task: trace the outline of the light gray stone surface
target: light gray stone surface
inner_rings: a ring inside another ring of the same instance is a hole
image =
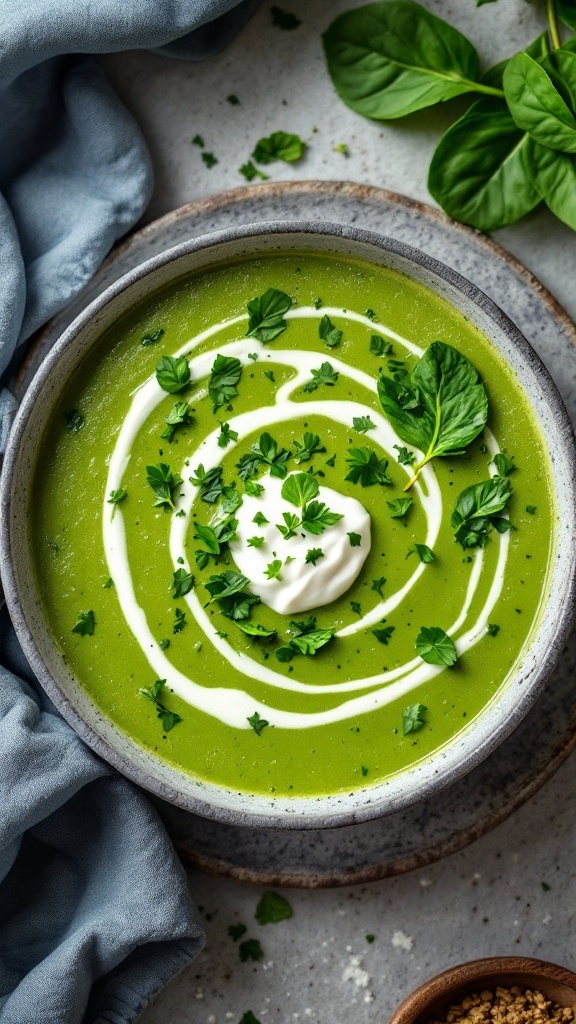
[[[398,1001],[425,978],[454,963],[480,955],[521,953],[558,961],[574,969],[575,780],[573,757],[544,789],[504,824],[469,848],[429,868],[365,887],[337,890],[288,892],[295,917],[278,925],[260,927],[252,920],[260,889],[192,872],[190,886],[207,916],[208,948],[143,1014],[141,1024],[236,1024],[249,1007],[262,1022],[314,1021],[318,1024],[385,1022]],[[271,27],[267,1],[235,45],[211,63],[191,66],[149,54],[122,54],[102,60],[112,80],[143,126],[153,154],[158,182],[147,220],[186,202],[244,182],[237,170],[259,137],[279,128],[298,132],[311,143],[307,157],[297,166],[271,165],[272,177],[342,179],[380,185],[427,201],[426,166],[438,136],[451,117],[449,109],[425,112],[395,125],[370,124],[346,109],[333,93],[323,65],[319,35],[333,15],[351,5],[351,0],[291,0],[285,4],[302,18],[302,27],[290,34]],[[529,41],[543,25],[539,10],[521,0],[505,0],[476,9],[473,0],[426,0],[426,5],[474,38],[486,63],[495,62]],[[574,275],[576,237],[543,212],[500,234],[499,240],[539,277],[576,318]],[[236,920],[248,924],[248,935],[260,939],[266,957],[257,964],[241,964],[226,927]],[[208,171],[190,140],[198,132],[220,163]],[[348,159],[332,150],[342,141],[351,148]],[[225,101],[230,92],[238,95],[242,104],[235,108]],[[370,945],[365,934],[377,936]]]

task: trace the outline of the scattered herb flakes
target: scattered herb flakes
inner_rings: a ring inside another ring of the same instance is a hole
[[[260,1022],[255,1016],[251,1010],[247,1010],[243,1015],[238,1024],[260,1024]]]
[[[213,404],[213,412],[222,406],[226,406],[239,394],[236,386],[239,382],[242,374],[242,366],[240,360],[236,358],[231,358],[218,354],[212,366],[208,386],[208,392]]]
[[[551,889],[551,885],[544,881],[541,882],[541,887],[544,892],[549,892]]]
[[[257,961],[263,958],[264,954],[259,941],[256,939],[247,939],[238,946],[240,960],[243,962],[252,961]]]
[[[361,546],[362,538],[360,534],[351,531],[347,533],[351,547],[357,547]]]
[[[203,149],[205,144],[204,141],[203,137],[198,134],[197,134],[191,140],[192,144],[198,146],[198,147]]]
[[[312,369],[312,379],[303,387],[303,391],[307,393],[313,392],[321,385],[334,386],[338,379],[338,372],[335,371],[329,362],[323,362],[319,369]]]
[[[377,318],[377,316],[374,310],[370,308],[366,308],[364,315],[369,319],[374,322]]]
[[[493,623],[487,623],[487,635],[494,637],[499,633],[501,628],[500,625]]]
[[[420,703],[416,703],[405,708],[403,712],[403,732],[404,736],[420,730],[426,723],[424,716],[428,709],[427,707]]]
[[[227,934],[236,942],[246,933],[247,927],[242,923],[236,923],[228,926],[227,930]]]
[[[277,579],[280,583],[282,580],[282,575],[281,573],[283,564],[281,559],[273,559],[267,566],[263,574],[270,580]]]
[[[265,542],[265,538],[261,536],[254,536],[247,539],[247,546],[255,548],[259,548],[263,546]]]
[[[496,468],[498,476],[504,477],[509,475],[517,469],[517,467],[513,459],[502,453],[497,453],[492,461]]]
[[[367,943],[372,944],[375,940],[376,937],[375,934],[369,933],[370,934],[366,934],[365,938],[367,942]]]
[[[318,310],[322,307],[323,303],[321,298],[317,297],[313,302],[313,304],[314,308]]]
[[[382,597],[382,589],[386,582],[386,578],[382,577],[378,579],[372,579],[372,585],[371,590],[379,594],[380,597]]]
[[[369,350],[371,353],[379,357],[386,357],[392,352],[392,343],[387,341],[378,334],[372,333],[370,337]]]
[[[327,459],[325,464],[330,467],[334,468],[336,460],[336,454]]]
[[[260,435],[258,442],[252,446],[247,454],[243,455],[237,465],[240,477],[243,481],[247,481],[256,476],[260,469],[265,466],[269,467],[270,476],[284,478],[287,472],[286,464],[291,456],[290,452],[280,447],[267,431]]]
[[[458,656],[453,642],[441,627],[431,626],[433,627],[422,627],[415,642],[416,652],[426,663],[441,666],[452,666],[457,662]]]
[[[271,342],[281,333],[285,330],[287,325],[284,316],[290,309],[293,303],[291,297],[284,292],[274,288],[270,288],[260,296],[248,301],[247,306],[249,316],[246,336],[255,338],[264,344]]]
[[[350,603],[352,611],[357,615],[360,616],[362,615],[362,611],[360,602],[355,601],[351,601]]]
[[[164,328],[160,328],[153,331],[148,332],[141,337],[140,344],[145,347],[146,347],[156,343],[164,336],[165,332]]]
[[[116,490],[112,490],[108,499],[107,498],[107,503],[114,505],[116,505],[123,501],[127,496],[127,492],[125,489],[121,488]]]
[[[320,558],[324,557],[324,551],[319,548],[312,548],[307,551],[305,559],[305,564],[312,564],[315,566],[317,562]]]
[[[378,484],[383,485],[392,483],[386,472],[388,460],[379,458],[376,451],[366,446],[358,448],[350,448],[345,459],[351,470],[344,479],[355,483],[359,482],[364,487]]]
[[[163,355],[158,362],[155,371],[157,381],[160,387],[169,394],[174,394],[180,392],[190,381],[190,371],[188,361],[184,356],[176,357],[168,355]]]
[[[110,576],[103,585],[104,590],[105,589],[109,589],[114,588],[115,585],[113,580]]]
[[[95,627],[95,616],[93,610],[79,612],[77,623],[73,626],[71,631],[81,636],[93,636]]]
[[[173,634],[176,635],[182,632],[186,625],[186,613],[177,607],[175,610],[175,618],[173,626]]]
[[[168,710],[159,698],[163,691],[166,684],[166,679],[156,680],[152,686],[145,688],[140,688],[139,692],[155,705],[157,712],[157,717],[161,720],[162,726],[165,732],[171,731],[174,726],[183,720],[178,713]]]
[[[153,490],[155,495],[154,507],[164,507],[174,511],[175,493],[183,483],[182,479],[179,475],[172,472],[170,466],[161,462],[158,466],[146,466],[147,477],[147,481]]]
[[[275,131],[270,136],[262,138],[257,142],[251,157],[257,162],[265,165],[277,160],[281,160],[290,163],[296,162],[303,157],[307,144],[296,134],[287,133],[283,131]]]
[[[226,101],[232,106],[236,106],[240,105],[240,101],[237,95],[233,94],[231,94],[226,97]]]
[[[353,424],[354,430],[358,433],[365,433],[372,429],[376,429],[376,424],[374,424],[369,416],[363,416],[361,417],[353,417]]]
[[[171,595],[173,599],[179,599],[189,593],[194,588],[194,576],[182,568],[180,568],[173,573],[173,581],[171,587]]]
[[[345,157],[349,157],[350,154],[348,145],[345,143],[340,143],[333,146],[333,151],[342,155]]]
[[[336,328],[333,324],[328,315],[324,315],[319,322],[319,331],[318,331],[320,339],[324,341],[328,348],[332,348],[337,346],[340,342],[343,334],[342,330]]]
[[[271,8],[272,24],[284,31],[290,31],[294,30],[300,26],[301,22],[293,13],[282,10],[280,7],[274,5]]]
[[[268,524],[269,522],[262,512],[257,512],[252,521],[257,525],[260,526]]]
[[[207,503],[212,504],[216,503],[223,493],[222,475],[223,471],[221,466],[213,467],[206,471],[203,464],[199,464],[195,471],[195,476],[190,476],[189,480],[194,486],[199,488],[201,500]]]
[[[294,458],[297,465],[310,460],[316,453],[323,453],[327,450],[321,443],[319,435],[308,432],[304,432],[302,443],[296,440],[292,441],[296,451]]]
[[[275,653],[277,660],[282,663],[287,663],[293,660],[294,654],[294,650],[290,647],[284,646],[277,649]]]
[[[389,512],[390,519],[403,519],[408,511],[414,503],[412,498],[396,498],[391,502],[386,502]]]
[[[273,891],[267,891],[263,895],[258,903],[255,913],[255,919],[261,925],[265,925],[271,923],[276,923],[291,918],[293,914],[292,908],[285,897]]]
[[[173,438],[179,427],[184,426],[189,426],[192,421],[189,411],[189,404],[186,400],[175,403],[165,421],[167,425],[160,437],[171,443]]]
[[[169,648],[170,644],[170,640],[166,638],[159,640],[159,645],[160,649],[164,651],[165,650]]]
[[[501,533],[511,528],[510,521],[498,515],[505,509],[512,494],[512,488],[508,477],[497,476],[470,486],[461,492],[451,517],[451,526],[456,529],[455,540],[465,548],[485,548],[492,527]]]
[[[409,549],[406,558],[410,557],[411,554],[416,554],[421,562],[425,564],[429,564],[435,560],[435,555],[432,549],[425,544],[414,543]]]
[[[219,161],[212,152],[205,151],[201,153],[201,158],[205,165],[208,169],[212,169]]]
[[[262,484],[258,483],[251,479],[249,479],[244,482],[245,484],[245,490],[248,495],[256,497],[260,496],[264,492],[265,488]]]
[[[225,448],[231,442],[236,442],[238,439],[238,432],[232,429],[231,428],[229,422],[222,422],[218,439],[218,447]]]
[[[406,447],[402,446],[394,445],[393,447],[398,451],[397,462],[403,465],[413,465],[415,461],[415,456],[414,452],[408,450]]]
[[[361,766],[361,775],[366,778],[369,773],[369,769],[365,766]]]
[[[257,735],[260,736],[262,732],[270,723],[259,715],[258,711],[255,711],[253,715],[247,718],[247,720]],[[246,959],[246,957],[241,957],[241,959]],[[258,959],[258,957],[253,957],[253,959]]]
[[[533,505],[527,505],[526,508],[526,512],[531,515],[535,514],[537,510],[537,506]]]
[[[69,411],[64,413],[64,417],[67,430],[71,433],[77,432],[84,426],[85,418],[83,414],[75,409]]]
[[[371,631],[375,638],[381,643],[385,646],[388,646],[390,640],[393,632],[395,631],[395,627],[391,626],[386,626],[372,629]]]
[[[263,180],[268,180],[269,176],[254,165],[253,160],[249,160],[239,167],[239,173],[244,177],[246,181],[251,182],[256,179]]]

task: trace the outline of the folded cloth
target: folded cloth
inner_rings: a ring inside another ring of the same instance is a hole
[[[138,1014],[151,996],[182,968],[203,946],[202,930],[188,894],[185,878],[160,822],[146,798],[94,756],[64,722],[34,681],[4,610],[0,620],[0,1023],[14,1024],[126,1024]],[[133,225],[145,208],[153,184],[150,163],[139,128],[112,92],[91,54],[134,48],[163,48],[172,56],[195,59],[220,50],[247,19],[259,0],[8,0],[0,2],[0,372],[6,378],[32,332],[66,303],[92,275],[115,241]],[[4,445],[16,402],[5,387],[0,397],[0,452]]]

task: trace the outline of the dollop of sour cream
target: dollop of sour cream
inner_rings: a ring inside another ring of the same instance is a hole
[[[329,487],[320,486],[316,500],[325,504],[330,511],[341,514],[341,519],[317,536],[299,527],[294,536],[286,541],[277,526],[284,526],[283,513],[296,514],[301,519],[301,510],[284,499],[281,494],[284,481],[267,475],[259,480],[264,486],[264,492],[257,497],[245,495],[242,504],[235,514],[238,524],[236,536],[229,546],[238,570],[250,580],[252,592],[279,614],[294,614],[329,604],[343,594],[356,579],[368,555],[371,545],[370,515],[358,499],[344,495]],[[278,578],[267,578],[267,568],[275,559],[282,562]],[[306,561],[307,552],[316,547],[323,551],[314,564]],[[264,538],[261,546],[251,546],[247,543],[253,537]],[[349,533],[358,535],[361,541],[353,546]],[[268,522],[254,522],[255,517],[264,517]]]

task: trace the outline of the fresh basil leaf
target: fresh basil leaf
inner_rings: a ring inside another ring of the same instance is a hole
[[[541,197],[555,216],[576,231],[576,158],[572,155],[557,152],[530,140],[529,145],[529,154],[531,162],[534,183]]]
[[[283,483],[281,490],[281,496],[292,504],[302,508],[307,502],[316,497],[319,491],[319,486],[316,478],[307,473],[300,472],[290,474]]]
[[[414,543],[409,549],[406,558],[408,558],[413,553],[417,554],[420,561],[425,564],[429,564],[435,560],[435,555],[432,549],[425,544]]]
[[[214,413],[220,407],[228,405],[233,398],[237,397],[238,393],[237,385],[242,375],[242,366],[239,359],[226,357],[218,353],[212,367],[208,384],[208,392],[213,404]]]
[[[424,716],[428,709],[427,707],[420,703],[416,703],[405,708],[403,712],[403,734],[408,735],[413,732],[420,730],[426,723]]]
[[[333,348],[340,343],[343,334],[342,330],[335,328],[328,315],[324,315],[319,322],[319,336],[329,348]]]
[[[390,518],[403,518],[407,513],[413,503],[413,498],[399,498],[391,501],[387,501],[387,505],[389,509]]]
[[[517,469],[515,462],[502,453],[497,453],[492,461],[496,467],[499,476],[508,476]]]
[[[422,627],[415,643],[417,654],[428,664],[447,666],[452,666],[457,662],[458,656],[453,641],[440,627]]]
[[[286,329],[286,322],[284,316],[292,306],[292,298],[285,293],[270,287],[264,294],[251,300],[247,304],[249,316],[247,336],[255,338],[265,344],[270,342]]]
[[[258,474],[259,470],[264,466],[270,466],[270,475],[279,478],[285,478],[287,471],[286,463],[291,456],[290,452],[280,447],[270,434],[265,431],[260,437],[258,442],[251,446],[250,452],[242,456],[237,465],[240,478],[246,482]]]
[[[93,609],[88,611],[81,611],[78,615],[78,619],[71,631],[81,636],[93,636],[95,627],[95,617]]]
[[[247,622],[237,622],[236,625],[247,635],[259,638],[270,638],[276,635],[276,629],[269,629],[259,624],[255,624]]]
[[[456,529],[455,538],[464,548],[485,547],[492,524],[499,528],[493,520],[506,506],[512,494],[512,488],[508,476],[498,476],[468,487],[460,494],[451,517],[451,527]]]
[[[378,119],[395,119],[478,88],[479,57],[476,49],[461,33],[411,0],[389,0],[385,3],[373,3],[343,13],[332,22],[323,38],[328,69],[338,95],[350,108],[367,117]]]
[[[395,631],[395,627],[391,626],[386,627],[376,628],[371,630],[372,633],[379,642],[386,646],[388,646],[390,640],[393,632]]]
[[[421,449],[425,457],[416,465],[414,475],[406,489],[416,480],[422,467],[434,457],[462,454],[466,448],[484,428],[488,413],[488,402],[485,389],[478,373],[470,361],[453,347],[442,342],[433,342],[426,350],[407,380],[398,382],[384,376],[378,378],[378,394],[385,414],[402,440]],[[405,393],[413,396],[418,407],[409,409],[404,400]]]
[[[146,466],[147,481],[152,488],[156,497],[153,507],[166,507],[172,510],[175,508],[175,493],[183,483],[182,479],[178,474],[172,473],[169,465],[162,463],[157,466]]]
[[[188,361],[184,356],[176,357],[168,355],[164,355],[159,360],[156,367],[156,378],[159,385],[163,390],[170,394],[177,393],[183,389],[190,381],[190,371]]]
[[[292,163],[301,159],[306,149],[306,143],[296,134],[277,131],[268,136],[261,139],[257,142],[251,157],[257,162],[265,165],[277,160]]]
[[[433,156],[428,177],[428,190],[449,216],[487,232],[497,230],[517,221],[537,206],[541,195],[533,182],[529,138],[516,124],[505,103],[498,100],[485,99],[477,102],[444,134]]]
[[[312,379],[303,387],[303,391],[309,393],[313,392],[321,385],[333,386],[338,381],[338,372],[335,371],[329,362],[323,362],[319,369],[312,369]]]
[[[556,13],[561,20],[569,27],[576,32],[576,5],[575,0],[555,0]]]
[[[379,335],[373,333],[370,338],[369,351],[373,354],[379,357],[386,357],[392,350],[392,343],[386,341]]]
[[[164,335],[166,331],[162,328],[146,333],[141,339],[140,344],[145,347],[157,343]]]
[[[183,597],[191,591],[194,586],[194,576],[181,567],[173,573],[173,582],[171,588],[171,594],[172,598],[177,599]]]
[[[265,728],[269,725],[268,721],[261,717],[256,710],[253,715],[247,718],[248,721],[258,736],[260,736],[264,728]],[[244,961],[250,958],[255,960],[259,959],[262,954],[261,952],[256,956],[257,951],[255,949],[254,953],[251,952],[244,956],[240,952],[240,959]],[[240,950],[242,950],[242,946],[247,947],[248,943],[255,943],[258,947],[260,949],[259,943],[255,940],[247,940],[246,943],[241,944]]]
[[[293,442],[296,451],[295,460],[298,464],[310,460],[315,454],[325,452],[326,448],[321,443],[320,436],[309,432],[305,432],[301,443],[295,440]]]
[[[567,153],[576,153],[576,119],[544,66],[525,53],[518,53],[508,64],[504,72],[503,78],[506,101],[516,124],[541,145]],[[576,54],[559,51],[554,56],[555,69],[567,83],[576,85]]]
[[[504,71],[512,58],[506,58],[484,71],[480,77],[480,82],[499,90],[503,91],[503,79]],[[534,41],[524,48],[523,52],[527,53],[536,60],[543,58],[549,52],[549,46],[548,33],[543,31]]]
[[[195,530],[194,539],[199,540],[210,553],[216,555],[220,554],[220,543],[217,537],[216,531],[212,528],[196,522],[195,525]]]
[[[355,483],[359,482],[363,488],[377,484],[383,485],[392,483],[386,472],[388,464],[386,459],[380,459],[375,450],[366,446],[359,448],[350,448],[345,460],[351,469],[345,479]]]

